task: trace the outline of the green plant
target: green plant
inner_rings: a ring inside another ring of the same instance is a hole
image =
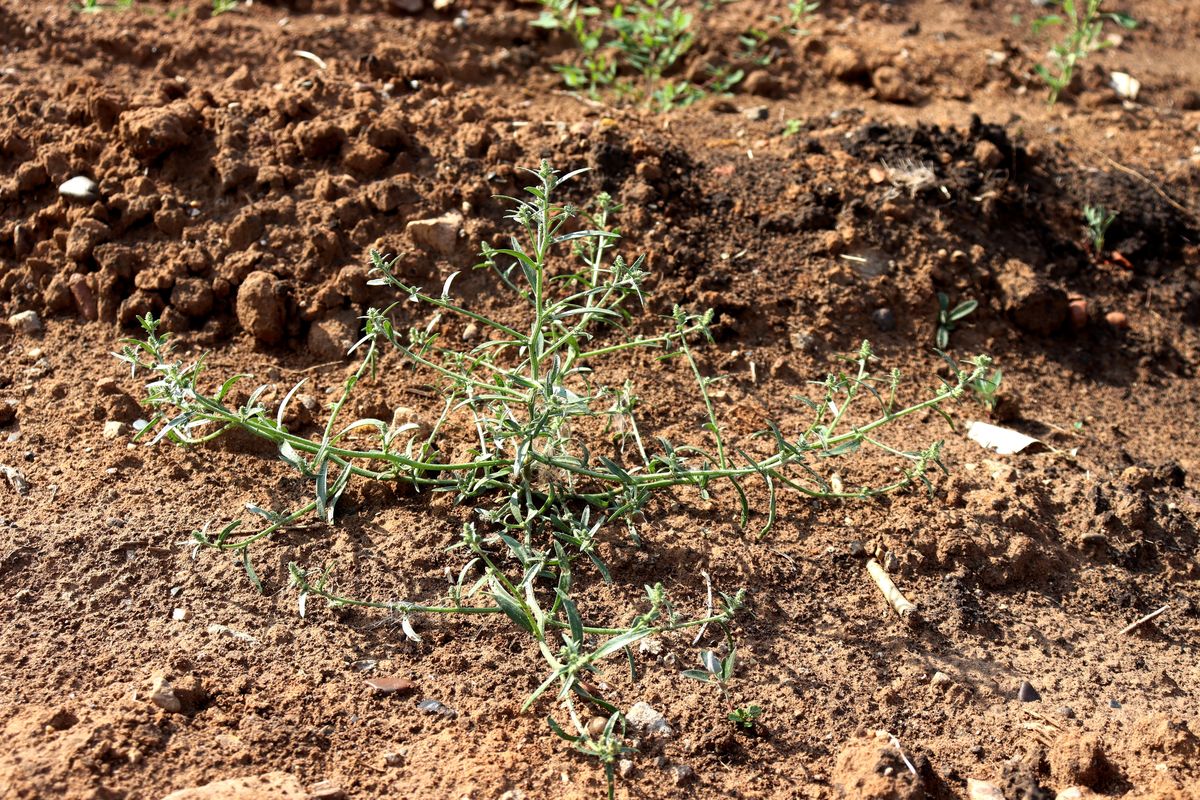
[[[746,729],[753,729],[763,712],[762,707],[755,705],[740,707],[735,705],[730,694],[728,686],[734,675],[737,663],[736,650],[732,639],[727,632],[728,654],[722,659],[713,650],[702,650],[700,656],[701,669],[683,670],[682,675],[691,679],[706,683],[711,683],[717,686],[728,708],[727,720]]]
[[[100,0],[82,0],[81,4],[76,5],[72,4],[71,9],[79,13],[83,13],[94,14],[106,11],[120,11],[131,10],[133,7],[133,0],[114,0],[110,3],[104,2]]]
[[[1035,70],[1049,88],[1049,103],[1055,103],[1061,92],[1069,86],[1079,63],[1092,53],[1110,47],[1112,42],[1101,38],[1105,21],[1111,21],[1128,30],[1135,28],[1138,23],[1126,14],[1101,11],[1102,0],[1051,0],[1051,5],[1057,6],[1060,13],[1045,15],[1036,19],[1032,26],[1035,36],[1047,27],[1066,26],[1066,34],[1062,40],[1051,47],[1048,63],[1036,65]]]
[[[212,0],[212,16],[217,16],[235,10],[239,4],[239,0]]]
[[[813,0],[794,0],[788,4],[789,18],[789,34],[803,36],[809,33],[805,26],[810,25],[815,12],[820,8],[820,3]]]
[[[1093,206],[1089,204],[1083,207],[1083,215],[1094,253],[1102,256],[1107,231],[1118,215],[1116,212],[1110,212],[1103,206]]]
[[[686,81],[666,81],[665,77],[695,42],[691,29],[694,16],[678,7],[675,0],[647,0],[614,6],[610,12],[594,6],[584,6],[577,0],[539,0],[543,10],[533,24],[538,27],[564,31],[572,37],[579,51],[572,63],[555,66],[569,88],[584,91],[597,100],[603,90],[612,90],[615,96],[650,103],[663,110],[689,105],[710,91],[726,92],[742,78],[739,73],[735,80],[727,70],[720,70],[714,77],[714,86],[698,86]]]
[[[794,118],[786,120],[782,134],[783,138],[789,138],[798,134],[803,130],[805,124],[803,120]]]
[[[137,438],[198,446],[235,429],[274,443],[283,462],[310,482],[312,497],[289,513],[246,507],[261,522],[244,534],[240,518],[212,531],[208,524],[191,534],[196,547],[234,554],[254,586],[264,589],[250,556],[254,547],[310,515],[328,524],[351,479],[409,484],[421,492],[445,492],[473,512],[451,550],[463,550],[465,562],[445,597],[427,602],[357,598],[331,588],[332,572],[287,566],[303,615],[312,596],[336,606],[360,606],[394,613],[414,638],[413,619],[448,614],[504,616],[531,640],[548,665],[548,675],[522,706],[523,712],[552,692],[575,732],[548,715],[553,731],[602,763],[612,784],[612,764],[625,752],[618,709],[582,684],[603,660],[623,652],[633,665],[632,645],[647,637],[711,623],[728,629],[745,603],[745,593],[721,594],[721,608],[695,620],[676,613],[660,584],[647,587],[647,608],[624,625],[585,623],[572,590],[580,579],[613,580],[602,554],[620,527],[639,546],[639,527],[654,499],[676,487],[690,487],[705,498],[719,497],[739,509],[743,527],[750,523],[749,481],[760,481],[766,496],[764,535],[775,521],[777,492],[781,486],[813,498],[863,499],[923,483],[940,464],[940,441],[916,452],[893,447],[880,437],[898,419],[960,399],[990,362],[981,356],[923,401],[898,405],[899,373],[880,379],[870,373],[875,358],[866,342],[848,361],[852,368],[817,383],[819,400],[804,399],[813,419],[790,439],[774,424],[750,441],[733,443],[724,430],[695,346],[711,339],[712,312],[692,314],[676,306],[658,332],[642,333],[633,312],[644,303],[645,261],[616,255],[618,203],[601,194],[586,212],[557,200],[565,185],[582,171],[562,175],[543,162],[524,198],[510,198],[515,234],[501,247],[482,244],[482,264],[517,300],[525,319],[505,322],[459,304],[452,295],[455,272],[433,293],[400,279],[390,259],[372,252],[373,284],[394,287],[401,299],[390,307],[366,312],[362,337],[350,350],[360,359],[333,401],[320,432],[308,437],[289,429],[288,408],[304,381],[290,388],[273,411],[267,405],[268,386],[258,386],[240,403],[231,399],[244,375],[229,376],[213,389],[203,388],[204,358],[188,364],[173,357],[169,340],[150,317],[141,318],[145,338],[128,340],[117,357],[134,369],[152,372],[146,402],[154,414]],[[609,385],[605,367],[638,351],[678,364],[695,381],[698,412],[711,445],[677,443],[642,431],[635,411],[640,403],[631,384]],[[385,350],[436,383],[441,411],[429,427],[370,419],[339,422],[353,393],[379,370]],[[860,450],[877,452],[902,462],[898,478],[881,486],[846,487],[823,476],[827,460]],[[461,350],[445,334],[451,321],[485,327],[492,337]],[[401,332],[392,314],[402,301],[429,311],[428,324]],[[599,737],[582,725],[578,704],[597,706],[611,716]],[[867,397],[879,402],[879,412],[864,414],[858,408]]]
[[[989,377],[986,373],[978,376],[970,385],[976,396],[989,412],[995,411],[999,399],[998,395],[1002,379],[1002,372],[1001,368],[996,368]]]
[[[954,330],[959,322],[975,311],[978,306],[978,301],[971,299],[963,301],[951,308],[949,298],[945,293],[937,292],[938,310],[936,328],[936,345],[939,350],[946,350],[949,346],[950,333]]]
[[[749,62],[759,66],[767,66],[772,62],[775,56],[774,49],[766,47],[771,38],[771,32],[760,29],[752,28],[737,37],[742,49],[737,55],[739,60]]]

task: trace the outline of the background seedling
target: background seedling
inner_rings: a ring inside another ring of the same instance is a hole
[[[1035,66],[1035,71],[1049,87],[1049,101],[1052,105],[1070,84],[1079,63],[1092,53],[1110,47],[1113,42],[1101,38],[1105,21],[1111,21],[1128,30],[1134,29],[1138,24],[1133,18],[1125,14],[1100,11],[1101,0],[1050,0],[1049,5],[1058,7],[1059,13],[1043,15],[1033,22],[1033,32],[1037,34],[1049,27],[1066,26],[1066,36],[1053,46],[1049,54],[1047,63]]]
[[[971,383],[971,387],[982,404],[991,412],[995,411],[999,399],[998,394],[1002,379],[1002,372],[1001,368],[996,368],[989,377],[985,374],[981,375]]]
[[[1083,215],[1094,254],[1103,255],[1105,240],[1107,231],[1118,214],[1114,212],[1110,212],[1103,206],[1084,205]]]
[[[936,345],[939,350],[946,350],[949,346],[950,333],[956,328],[957,323],[975,311],[978,306],[977,300],[969,299],[961,302],[952,308],[950,306],[950,299],[945,293],[937,292],[938,309],[936,331]]]
[[[728,654],[722,659],[713,650],[702,650],[700,656],[701,669],[686,670],[681,673],[687,678],[717,685],[728,708],[727,719],[736,725],[746,729],[753,729],[762,713],[762,707],[755,705],[740,707],[735,705],[729,692],[728,686],[734,675],[737,663],[736,649],[732,640],[727,634]]]
[[[603,764],[611,782],[613,760],[623,753],[618,709],[586,688],[582,680],[622,652],[633,663],[632,646],[647,637],[712,623],[728,630],[745,603],[745,593],[722,594],[722,607],[696,620],[677,613],[660,584],[647,586],[644,609],[625,624],[586,622],[573,589],[579,580],[613,580],[603,556],[606,542],[621,530],[637,546],[639,528],[654,497],[686,487],[728,505],[746,527],[751,519],[750,481],[760,484],[766,507],[761,536],[776,519],[777,491],[782,487],[812,498],[859,499],[895,492],[929,481],[927,472],[940,468],[940,441],[914,451],[887,443],[883,437],[895,420],[960,399],[990,363],[980,356],[923,400],[904,406],[897,403],[900,375],[873,376],[874,355],[866,342],[846,360],[850,368],[814,384],[818,400],[803,398],[812,419],[789,437],[774,423],[751,440],[735,441],[724,431],[696,347],[712,340],[712,312],[692,313],[676,306],[656,333],[635,334],[634,313],[644,305],[645,261],[616,254],[618,205],[603,194],[586,210],[558,201],[562,191],[581,171],[561,174],[543,162],[522,198],[509,198],[514,234],[501,248],[483,243],[480,269],[489,270],[525,312],[522,322],[503,322],[459,303],[452,293],[456,272],[432,292],[404,281],[394,270],[394,260],[372,252],[373,284],[393,287],[401,299],[387,308],[367,311],[362,337],[350,350],[359,358],[318,433],[307,437],[288,428],[288,407],[304,383],[293,386],[274,411],[267,408],[265,384],[236,405],[231,394],[245,375],[229,376],[213,389],[203,388],[204,358],[189,364],[175,358],[155,319],[141,318],[146,337],[127,341],[119,359],[153,375],[145,399],[154,416],[138,438],[197,446],[237,429],[275,444],[281,460],[312,486],[312,498],[288,513],[247,506],[260,521],[246,533],[239,518],[214,530],[208,525],[192,532],[195,547],[234,554],[256,588],[265,585],[252,563],[252,548],[309,516],[328,524],[351,480],[407,483],[422,492],[444,492],[474,512],[452,547],[466,560],[444,597],[421,601],[360,599],[334,590],[329,570],[312,571],[291,563],[287,569],[303,615],[314,596],[334,605],[381,609],[400,618],[404,630],[415,638],[414,620],[446,614],[505,617],[537,648],[548,674],[521,707],[525,712],[544,699],[567,715],[564,723],[550,717],[551,728]],[[635,350],[649,351],[694,379],[697,413],[709,443],[677,443],[641,428],[633,386],[606,381],[606,368]],[[427,431],[370,418],[341,421],[351,396],[379,370],[386,350],[434,386],[442,409]],[[855,486],[823,476],[832,458],[870,450],[900,463],[897,478],[883,485]],[[479,345],[457,347],[441,334],[451,319],[487,328],[492,335]],[[428,324],[401,332],[392,315],[401,302],[418,304],[432,315]],[[611,717],[604,736],[592,736],[581,722],[580,704],[601,708]],[[754,721],[750,708],[737,721]],[[589,439],[580,432],[605,430]]]

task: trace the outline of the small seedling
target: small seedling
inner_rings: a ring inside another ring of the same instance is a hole
[[[989,377],[985,374],[980,376],[975,380],[971,382],[970,386],[982,404],[991,412],[995,411],[999,399],[998,394],[1002,379],[1002,369],[996,368]]]
[[[798,134],[804,129],[804,120],[794,118],[786,120],[782,134],[783,138],[789,138]]]
[[[1117,212],[1110,212],[1103,206],[1084,205],[1083,214],[1093,251],[1097,255],[1103,254],[1106,235],[1107,231],[1117,216]]]
[[[687,81],[669,80],[665,77],[694,44],[693,15],[678,7],[675,0],[647,0],[614,6],[611,10],[582,4],[577,0],[538,0],[543,11],[532,24],[538,27],[563,31],[574,39],[579,52],[571,63],[553,67],[563,76],[568,88],[585,92],[593,99],[600,99],[606,93],[615,98],[652,105],[663,111],[690,105],[710,92],[727,92],[743,78],[743,72],[720,67],[710,68],[712,78],[708,85],[698,85]]]
[[[722,659],[713,650],[702,650],[700,656],[701,669],[693,669],[682,671],[683,676],[702,682],[716,684],[728,708],[727,719],[737,725],[749,730],[754,728],[763,711],[760,706],[737,707],[733,702],[728,687],[734,676],[737,663],[736,649],[731,638],[726,634],[730,652]]]
[[[949,346],[950,335],[960,321],[975,311],[979,303],[973,299],[962,301],[951,309],[949,296],[939,291],[937,295],[938,309],[936,331],[936,345],[939,350],[946,350]]]
[[[124,11],[132,9],[134,0],[113,0],[113,2],[101,2],[101,0],[83,0],[79,5],[72,5],[72,9],[78,13],[97,14],[106,11]]]
[[[217,16],[235,10],[239,4],[239,0],[212,0],[212,16]]]
[[[1050,0],[1050,4],[1058,6],[1060,13],[1050,14],[1037,18],[1033,23],[1032,28],[1035,35],[1049,27],[1066,26],[1067,30],[1065,37],[1051,48],[1047,63],[1037,65],[1034,70],[1049,88],[1048,102],[1053,105],[1062,93],[1070,84],[1077,67],[1090,54],[1111,46],[1112,41],[1101,38],[1105,21],[1111,21],[1128,31],[1137,27],[1137,22],[1129,15],[1113,12],[1105,12],[1100,9],[1102,0]]]
[[[815,12],[819,9],[820,3],[813,0],[794,0],[788,4],[789,18],[789,25],[788,30],[792,35],[803,36],[809,35],[809,31],[806,26],[810,25]]]
[[[738,60],[752,63],[758,66],[767,66],[774,60],[775,54],[774,49],[767,46],[771,38],[771,32],[756,28],[752,28],[737,37],[742,49],[737,54]]]

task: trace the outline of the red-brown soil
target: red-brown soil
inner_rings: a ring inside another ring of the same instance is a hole
[[[1054,449],[997,457],[932,416],[903,423],[892,439],[912,446],[945,436],[948,475],[923,491],[855,505],[784,500],[778,525],[764,540],[738,528],[732,496],[703,501],[690,492],[652,504],[640,550],[616,534],[603,546],[615,583],[581,582],[581,603],[594,619],[629,619],[648,584],[663,581],[681,612],[702,613],[707,586],[749,589],[749,607],[733,631],[741,658],[736,697],[765,709],[757,736],[734,731],[715,692],[678,676],[697,662],[691,634],[665,636],[632,678],[620,658],[605,666],[607,695],[624,708],[642,700],[664,714],[675,735],[645,741],[617,797],[961,797],[975,778],[1014,798],[1050,797],[1073,786],[1103,797],[1200,797],[1200,456],[1200,272],[1200,6],[1190,0],[1147,0],[1130,9],[1143,25],[1085,64],[1077,90],[1052,108],[1032,72],[1046,44],[1028,34],[1035,7],[1019,0],[826,2],[805,38],[777,37],[777,57],[743,91],[664,115],[585,103],[563,92],[552,70],[568,43],[532,27],[534,4],[460,0],[413,15],[358,1],[254,5],[209,19],[207,1],[80,16],[65,3],[0,1],[0,311],[37,311],[46,330],[30,335],[0,321],[0,463],[21,471],[29,486],[0,485],[0,798],[149,798],[223,779],[283,772],[318,797],[600,798],[604,773],[547,730],[551,703],[517,714],[545,673],[537,653],[500,618],[418,620],[422,642],[407,641],[396,620],[312,603],[301,620],[284,565],[329,566],[339,591],[369,599],[436,598],[463,560],[447,550],[468,513],[447,500],[355,484],[330,528],[310,522],[255,550],[264,596],[229,559],[191,549],[189,531],[235,517],[244,504],[294,508],[310,491],[263,444],[236,435],[195,450],[129,444],[142,385],[110,357],[138,313],[159,313],[186,355],[207,351],[212,374],[253,373],[277,401],[300,376],[314,397],[340,385],[353,365],[341,355],[348,320],[391,297],[364,282],[369,250],[398,253],[405,278],[435,286],[507,229],[501,200],[524,185],[514,166],[590,167],[575,200],[604,188],[622,200],[623,251],[648,253],[654,315],[679,304],[717,309],[717,342],[700,351],[705,370],[727,375],[717,411],[736,436],[805,419],[795,397],[869,337],[885,366],[902,368],[908,397],[935,383],[935,292],[981,303],[951,338],[955,354],[990,353],[1005,372],[999,422],[1039,437]],[[683,442],[704,437],[685,366],[646,359],[613,359],[611,383],[634,380],[648,426]],[[785,5],[745,0],[700,16],[685,71],[734,57],[737,34]],[[434,409],[420,379],[389,356],[380,379],[359,392],[361,413]],[[868,578],[852,543],[886,551],[895,582],[921,608],[922,624],[904,626]],[[464,233],[439,254],[410,239],[406,222],[461,212]],[[1080,216],[1085,202],[1118,210],[1103,259],[1089,251]],[[464,273],[454,291],[477,308],[508,314],[486,273]],[[912,194],[877,178],[906,159],[933,169],[935,183]],[[95,202],[67,201],[55,187],[76,174],[99,182]],[[1142,81],[1138,102],[1121,104],[1106,83],[1115,68]],[[181,706],[173,713],[148,701],[156,674],[171,679]],[[403,676],[416,690],[381,696],[363,682],[373,676]],[[418,711],[426,697],[457,710],[454,718]],[[1165,604],[1167,612],[1123,636],[1123,626]],[[253,272],[260,290],[239,309],[239,291]],[[987,414],[966,404],[953,409],[959,423]],[[889,309],[895,328],[881,332],[876,310]],[[1022,680],[1042,699],[1020,702]]]

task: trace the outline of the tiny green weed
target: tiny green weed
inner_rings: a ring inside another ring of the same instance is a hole
[[[950,298],[944,293],[938,291],[937,296],[938,308],[936,330],[936,345],[939,350],[946,350],[949,346],[950,335],[960,321],[975,311],[979,303],[973,299],[962,301],[951,309]]]
[[[745,729],[753,729],[763,712],[762,707],[755,705],[740,707],[735,705],[730,694],[729,685],[733,679],[737,663],[736,648],[727,631],[728,654],[722,659],[713,650],[702,650],[700,656],[701,669],[691,669],[681,672],[685,677],[705,683],[716,684],[729,710],[726,719]]]
[[[1083,207],[1083,216],[1090,242],[1094,253],[1098,256],[1103,254],[1107,231],[1118,215],[1117,212],[1110,212],[1103,206],[1094,206],[1089,204]]]
[[[977,377],[970,385],[980,402],[991,412],[995,410],[999,400],[998,395],[1003,376],[1001,368],[996,368],[990,376],[984,374]]]
[[[1059,13],[1048,14],[1038,18],[1033,22],[1032,28],[1035,35],[1049,27],[1065,26],[1066,33],[1063,39],[1052,46],[1047,63],[1037,65],[1034,70],[1049,88],[1048,102],[1053,105],[1069,85],[1079,64],[1091,54],[1111,46],[1111,42],[1101,37],[1105,21],[1111,21],[1128,31],[1136,28],[1137,22],[1126,14],[1101,11],[1102,0],[1051,0],[1050,5],[1057,6]]]
[[[235,10],[239,4],[239,0],[212,0],[212,16],[217,16]]]
[[[647,0],[614,6],[611,10],[582,4],[577,0],[538,0],[543,9],[533,26],[566,32],[574,41],[578,51],[571,63],[554,66],[570,89],[584,92],[593,99],[600,99],[607,94],[615,98],[644,103],[663,111],[690,105],[710,92],[727,92],[742,79],[742,72],[719,67],[710,70],[711,78],[704,86],[667,77],[694,44],[693,15],[676,5],[676,0]]]
[[[802,36],[808,35],[809,31],[807,27],[812,24],[813,18],[821,3],[811,0],[794,0],[788,3],[789,18],[788,23],[788,32],[793,35]]]
[[[635,313],[645,305],[646,260],[617,254],[619,205],[603,194],[583,209],[558,199],[582,170],[562,174],[543,162],[523,197],[507,197],[514,234],[500,247],[482,244],[480,269],[490,272],[524,311],[522,322],[502,322],[459,302],[453,294],[454,272],[433,292],[402,280],[391,258],[372,252],[372,283],[396,290],[396,304],[366,312],[361,338],[349,351],[358,358],[317,433],[305,436],[289,428],[288,408],[305,382],[293,385],[272,410],[264,398],[272,387],[260,385],[240,403],[230,399],[245,375],[233,375],[206,389],[205,359],[187,363],[173,356],[170,339],[149,316],[140,319],[145,336],[128,340],[117,357],[133,369],[152,373],[145,401],[153,416],[136,438],[196,447],[236,430],[273,443],[283,464],[306,480],[312,495],[295,509],[281,513],[247,505],[254,527],[240,519],[192,531],[194,547],[233,555],[259,592],[267,589],[253,562],[254,548],[309,517],[329,525],[350,481],[405,483],[421,493],[445,493],[472,512],[450,549],[464,560],[444,596],[421,600],[360,598],[337,590],[332,571],[289,564],[286,571],[303,616],[311,598],[395,615],[408,637],[419,637],[412,623],[451,614],[506,619],[545,660],[546,676],[521,706],[522,713],[546,702],[550,729],[603,766],[613,795],[613,764],[627,753],[621,711],[584,682],[622,653],[633,667],[635,645],[645,638],[713,624],[728,633],[748,600],[743,590],[720,594],[720,605],[695,618],[677,612],[660,582],[646,587],[640,613],[625,615],[622,625],[591,621],[577,605],[581,581],[615,583],[604,555],[621,531],[634,547],[657,498],[686,489],[726,505],[745,529],[762,503],[760,537],[775,524],[780,489],[811,498],[856,500],[931,484],[928,473],[941,468],[941,441],[913,450],[887,443],[885,435],[894,421],[960,400],[991,364],[983,355],[953,368],[955,376],[915,403],[898,404],[899,372],[874,375],[875,355],[866,342],[845,360],[848,367],[812,384],[814,398],[801,399],[811,419],[789,436],[775,424],[744,441],[733,441],[723,426],[699,348],[712,341],[713,312],[675,308],[644,334]],[[698,443],[673,441],[641,427],[634,385],[606,381],[606,367],[640,349],[694,381]],[[352,396],[382,368],[398,368],[385,352],[434,386],[441,410],[428,428],[373,419],[341,420]],[[832,458],[870,452],[897,463],[896,478],[884,484],[853,486],[827,476]],[[451,322],[485,327],[492,336],[480,344],[455,346],[445,327]],[[394,314],[401,303],[414,304],[429,314],[428,322],[405,331],[397,327]],[[735,664],[731,638],[727,658],[707,657],[703,664],[727,683]],[[609,716],[599,736],[583,725],[582,707],[595,707]],[[758,718],[752,707],[732,720],[743,725]]]

